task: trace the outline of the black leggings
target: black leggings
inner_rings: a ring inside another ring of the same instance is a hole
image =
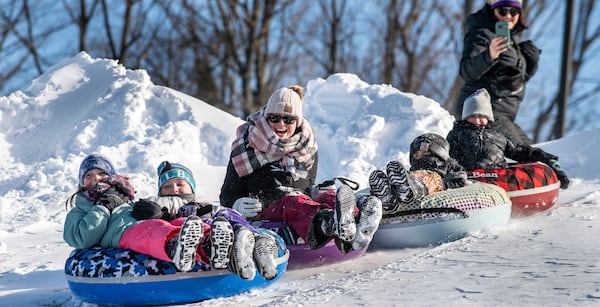
[[[534,143],[532,139],[524,132],[522,128],[511,119],[509,117],[500,115],[498,116],[494,114],[496,124],[503,134],[508,138],[515,143],[519,144],[523,144],[530,145]]]

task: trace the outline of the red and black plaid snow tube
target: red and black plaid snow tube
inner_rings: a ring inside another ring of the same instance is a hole
[[[469,179],[497,185],[505,190],[513,203],[512,212],[513,217],[527,216],[550,209],[555,203],[558,197],[558,193],[560,184],[555,173],[550,167],[543,163],[539,162],[516,164],[510,164],[507,168],[501,169],[492,169],[488,170],[480,169],[473,170],[468,172]]]

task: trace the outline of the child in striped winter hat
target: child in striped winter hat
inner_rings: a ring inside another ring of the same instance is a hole
[[[172,163],[168,161],[163,161],[157,168],[159,196],[169,196],[176,195],[180,197],[186,198],[186,196],[193,200],[195,197],[196,184],[191,170],[183,165],[178,163]]]

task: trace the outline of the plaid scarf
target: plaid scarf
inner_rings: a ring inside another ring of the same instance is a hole
[[[290,173],[295,180],[302,178],[307,178],[308,172],[312,167],[314,163],[313,157],[318,148],[311,126],[305,119],[299,131],[288,139],[282,139],[277,136],[269,125],[262,111],[250,115],[245,123],[238,127],[236,134],[236,139],[232,144],[232,163],[239,177],[248,175],[265,165],[272,162],[281,161],[281,167],[286,171]]]

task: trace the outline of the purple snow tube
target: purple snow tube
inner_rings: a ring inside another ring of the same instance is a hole
[[[290,253],[287,270],[290,270],[331,264],[354,259],[359,257],[366,253],[368,247],[361,250],[353,250],[345,254],[340,251],[333,240],[329,241],[326,245],[318,249],[311,249],[308,243],[300,244],[295,243],[298,238],[294,231],[288,227],[286,223],[278,221],[254,221],[253,225],[269,229],[279,234],[284,240]]]

